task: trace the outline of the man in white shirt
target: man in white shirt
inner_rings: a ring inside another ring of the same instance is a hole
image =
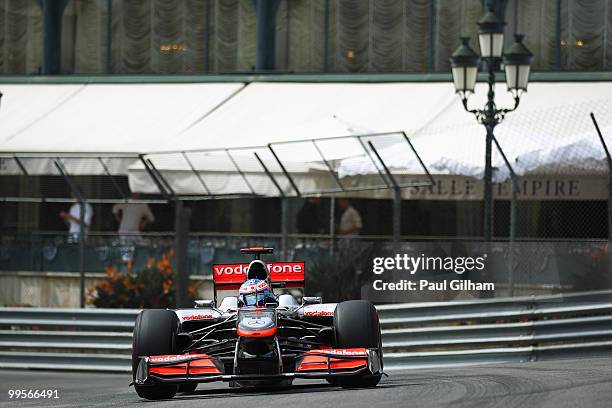
[[[363,226],[362,223],[362,219],[358,211],[353,207],[348,199],[344,198],[338,199],[338,204],[339,208],[343,211],[340,220],[338,228],[338,234],[343,235],[355,235],[359,234]]]
[[[81,203],[76,201],[70,208],[69,212],[67,213],[64,211],[60,212],[60,216],[66,223],[69,227],[69,231],[70,239],[78,240],[79,236],[81,232]],[[87,230],[90,226],[93,215],[93,210],[90,204],[85,203],[84,208],[85,208],[83,216],[84,227],[84,231],[87,232]],[[71,197],[75,198],[74,193]]]
[[[112,211],[116,218],[119,224],[118,232],[122,234],[125,233],[129,234],[141,232],[148,224],[153,223],[155,219],[151,210],[146,203],[123,203],[114,205]],[[136,198],[140,197],[135,192],[131,197]]]

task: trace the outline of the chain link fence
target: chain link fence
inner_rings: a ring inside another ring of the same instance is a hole
[[[391,244],[393,203],[387,194],[368,198],[343,186],[364,219],[365,235],[356,240],[334,236],[332,227],[341,217],[329,198],[322,201],[316,232],[326,235],[291,235],[283,242],[278,198],[246,198],[208,201],[227,209],[228,231],[233,231],[235,214],[248,214],[252,224],[239,223],[240,227],[267,224],[252,234],[201,233],[194,229],[187,243],[187,269],[192,275],[208,276],[213,263],[236,262],[239,247],[262,245],[285,249],[285,259],[304,259],[310,267],[312,292],[334,299],[339,296],[337,281],[348,282],[342,292],[353,297],[371,285],[373,257],[386,253],[447,254],[454,256],[486,251],[491,257],[492,278],[506,294],[519,295],[609,288],[610,249],[604,240],[608,238],[609,172],[604,145],[612,146],[612,103],[604,100],[522,114],[518,112],[498,128],[496,137],[518,179],[516,200],[512,200],[509,171],[499,152],[494,150],[495,175],[494,238],[505,242],[513,229],[518,243],[498,243],[486,248],[463,240],[479,240],[482,232],[482,203],[477,194],[452,197],[456,184],[454,179],[441,186],[442,176],[436,176],[436,186],[415,183],[404,174],[379,175],[382,181],[397,176],[399,182],[413,183],[402,203],[402,245]],[[173,208],[166,197],[152,192],[143,201],[160,205],[156,220],[167,227],[161,232],[132,235],[109,233],[117,228],[111,210],[113,204],[131,199],[128,168],[140,158],[59,157],[2,158],[0,180],[2,231],[0,235],[0,272],[78,272],[81,268],[88,273],[103,272],[108,265],[124,265],[128,262],[140,269],[149,259],[171,249],[175,243]],[[94,207],[94,222],[85,242],[82,259],[78,242],[60,230],[63,225],[57,214],[66,209],[75,187]],[[292,202],[287,211],[292,226],[307,198],[283,198]],[[191,225],[200,225],[200,218],[213,218],[218,208],[211,205],[206,211],[196,211]],[[461,179],[472,193],[482,184],[475,178],[470,181]],[[35,298],[40,288],[25,285],[26,297]],[[333,177],[336,163],[331,163],[321,170],[329,177]],[[601,141],[590,117],[593,111],[603,135]],[[380,153],[388,164],[393,162],[384,155],[394,153],[381,146]],[[187,204],[196,210],[205,208],[202,202],[192,201]],[[274,146],[281,162],[286,155],[282,146]],[[312,156],[318,155],[317,146],[307,141]],[[142,176],[156,180],[144,165]],[[445,189],[446,198],[432,196]],[[484,293],[469,293],[473,297],[484,297]],[[196,171],[188,168],[200,184]],[[257,211],[256,202],[267,212]],[[511,216],[514,203],[516,217]]]
[[[612,102],[608,100],[586,102],[525,113],[517,112],[498,128],[497,138],[501,147],[518,177],[515,230],[517,239],[608,239],[608,182],[609,170],[606,158],[606,145],[608,149],[612,146]],[[499,200],[495,203],[494,224],[494,235],[499,238],[509,237],[511,200]],[[504,183],[497,186],[496,193],[510,190],[509,171],[498,150],[494,150],[493,161],[498,163],[496,171]],[[601,140],[590,116],[592,112],[603,134]],[[527,153],[516,154],[519,149]],[[516,140],[520,140],[523,145],[517,145]]]

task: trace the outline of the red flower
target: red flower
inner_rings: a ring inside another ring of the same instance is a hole
[[[168,294],[171,286],[173,282],[172,281],[170,278],[169,280],[165,281],[162,285],[163,290],[164,294]]]
[[[155,259],[153,258],[148,258],[146,265],[146,266],[149,270],[155,263]]]

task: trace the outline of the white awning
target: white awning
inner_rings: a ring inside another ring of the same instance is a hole
[[[249,193],[248,184],[227,158],[201,159],[193,152],[196,173],[181,154],[166,154],[162,152],[264,146],[270,143],[293,142],[274,146],[302,186],[335,185],[309,140],[348,135],[405,131],[431,173],[481,177],[483,172],[485,130],[472,115],[465,112],[450,83],[415,82],[410,83],[263,83],[169,84],[2,85],[4,96],[0,113],[0,153],[25,152],[60,154],[83,152],[92,154],[113,153],[153,153],[156,168],[183,194],[205,194],[201,178],[217,185],[216,190],[224,194]],[[495,135],[518,173],[601,168],[603,153],[589,115],[594,112],[608,141],[612,147],[612,82],[552,83],[531,83],[517,111],[508,114],[505,121],[495,129]],[[380,171],[357,142],[324,141],[326,158],[334,163],[340,177],[371,176]],[[423,174],[422,168],[414,156],[392,144],[380,146],[380,153],[388,166],[402,173]],[[157,190],[139,162],[109,166],[113,173],[129,174],[134,191],[152,192]],[[278,190],[251,155],[243,170],[267,194],[275,195]],[[103,174],[100,164],[87,164],[78,158],[62,160],[70,174]],[[469,102],[470,107],[483,108],[487,85],[480,84]],[[509,175],[500,155],[494,150],[495,180],[504,180]],[[498,107],[511,107],[513,102],[502,83],[496,89]],[[271,172],[279,177],[282,189],[289,188],[276,162],[268,157]],[[58,174],[53,164],[39,164],[33,174]],[[15,163],[0,168],[2,174],[19,174]]]
[[[177,135],[175,139],[159,146],[155,150],[219,148],[264,145],[274,142],[324,138],[344,135],[418,130],[436,119],[437,115],[456,102],[452,84],[448,83],[386,83],[382,84],[326,83],[254,83],[249,85],[221,108],[214,112],[204,121]]]
[[[591,111],[595,114],[608,147],[612,149],[612,83],[533,83],[522,97],[519,108],[514,112],[508,113],[505,119],[495,130],[496,137],[518,176],[537,172],[551,174],[569,174],[581,171],[601,172],[607,170],[604,160],[605,152],[590,117]],[[437,115],[436,119],[418,130],[405,129],[428,169],[435,174],[449,174],[482,178],[484,172],[485,138],[486,133],[483,125],[477,123],[473,115],[465,112],[458,99]],[[339,171],[341,175],[371,174],[378,171],[366,155],[342,161]],[[393,145],[382,151],[389,167],[407,167],[418,173],[418,168],[413,161],[395,152]],[[509,170],[495,147],[493,153],[494,178],[497,182],[509,178]],[[485,105],[486,85],[480,84],[469,102],[469,108],[481,108]],[[497,103],[500,108],[513,107],[513,102],[502,83],[496,87]]]
[[[245,85],[240,83],[226,83],[208,84],[99,84],[77,85],[2,85],[3,98],[0,113],[0,152],[93,152],[140,153],[156,150],[160,145],[173,146],[175,137],[195,125],[220,104]]]
[[[93,84],[71,85],[2,85],[3,98],[0,113],[0,174],[23,174],[24,169],[30,175],[58,175],[57,162],[61,164],[69,175],[127,174],[129,166],[134,163],[136,154],[153,150],[158,146],[172,142],[174,137],[197,123],[243,87],[243,83],[220,83],[216,84]],[[20,153],[20,163],[11,157],[14,153]]]

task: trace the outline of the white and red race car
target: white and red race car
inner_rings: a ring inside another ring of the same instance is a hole
[[[338,303],[322,303],[320,297],[303,297],[300,304],[292,294],[282,294],[258,307],[243,307],[236,296],[227,296],[218,306],[216,300],[218,290],[237,290],[246,279],[264,279],[274,288],[303,288],[305,275],[304,262],[282,262],[264,263],[260,255],[272,253],[272,248],[257,247],[240,249],[243,254],[255,254],[255,259],[248,264],[213,265],[215,300],[196,301],[195,308],[171,310],[150,309],[142,311],[137,317],[133,334],[132,362],[134,387],[140,397],[153,400],[171,398],[178,392],[194,391],[198,383],[218,381],[229,382],[230,386],[287,386],[296,378],[310,378],[323,379],[343,387],[372,387],[377,385],[383,373],[383,361],[379,321],[376,309],[369,301],[355,300]]]

